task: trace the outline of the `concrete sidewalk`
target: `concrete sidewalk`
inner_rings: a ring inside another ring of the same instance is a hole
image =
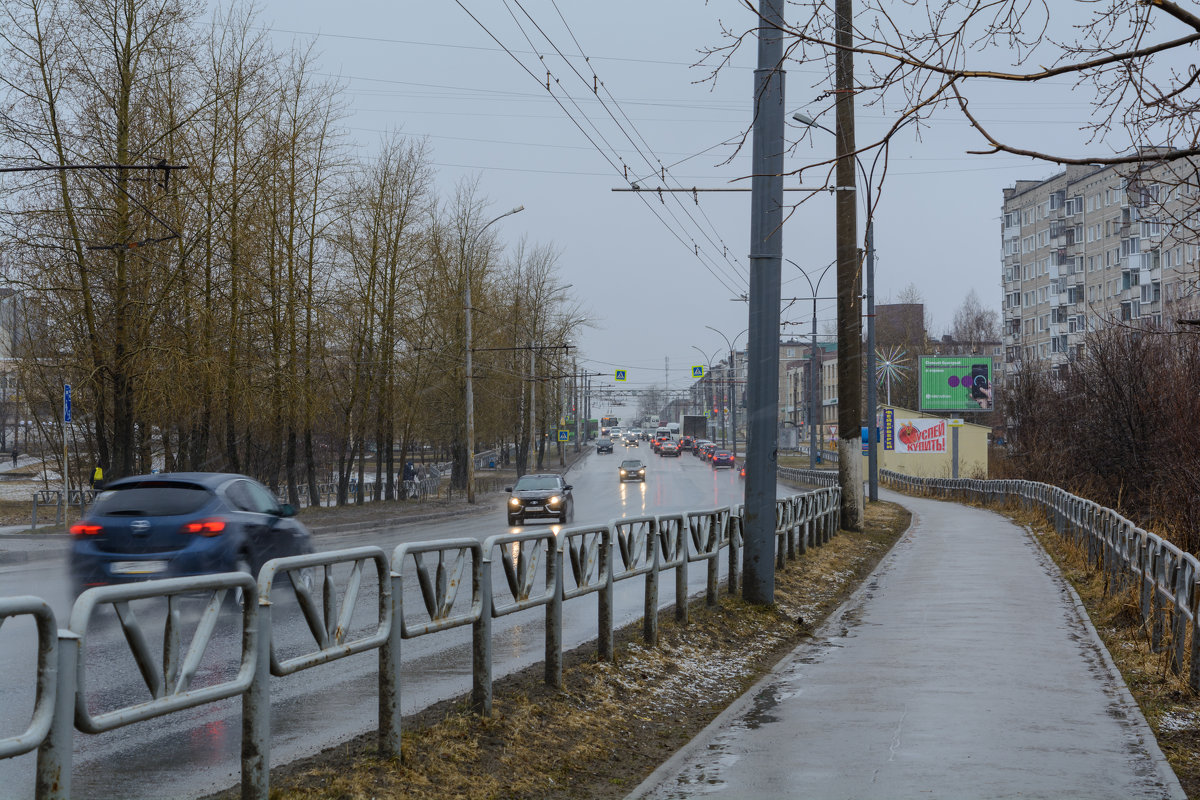
[[[736,797],[741,798],[1181,798],[1186,797],[1121,677],[1056,566],[1027,532],[994,512],[887,492],[882,495],[913,510],[913,526],[861,588],[816,634],[642,784],[630,798]]]

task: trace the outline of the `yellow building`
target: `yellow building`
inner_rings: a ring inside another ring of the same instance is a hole
[[[877,448],[879,470],[889,470],[913,477],[952,478],[988,478],[988,427],[969,422],[968,418],[952,418],[881,405],[880,416],[886,422],[881,428],[881,440]],[[956,473],[954,464],[955,438],[957,442],[958,465]],[[890,427],[884,412],[889,409],[893,412]],[[863,456],[863,472],[867,474],[867,457]]]

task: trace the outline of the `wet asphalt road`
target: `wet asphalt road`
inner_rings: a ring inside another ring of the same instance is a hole
[[[233,784],[239,779],[241,702],[232,699],[96,735],[75,732],[73,796],[80,798],[192,798]],[[619,447],[613,455],[588,454],[568,474],[576,499],[575,525],[606,522],[613,518],[706,508],[742,502],[742,483],[733,470],[715,470],[690,455],[666,459],[657,457],[644,442],[636,451]],[[272,681],[272,764],[286,763],[377,727],[377,654],[365,653]],[[401,705],[406,714],[470,690],[470,627],[404,641],[402,654]],[[150,699],[124,638],[111,618],[99,618],[89,630],[86,651],[88,705],[95,713]],[[16,619],[0,627],[0,736],[13,735],[26,727],[33,705],[36,638],[32,625]],[[482,538],[507,531],[501,497],[486,498],[493,511],[480,516],[404,526],[390,531],[352,532],[317,538],[317,549],[330,550],[367,544],[380,546],[389,554],[399,543],[462,537]],[[494,671],[496,678],[543,660],[543,613],[541,608],[500,618],[494,622]],[[34,561],[0,569],[0,595],[32,594],[49,601],[64,628],[72,603],[63,559]],[[240,624],[229,610],[208,649],[196,683],[212,682],[232,673],[238,657]],[[592,595],[564,603],[564,648],[572,648],[596,638],[596,600]],[[303,652],[312,640],[293,600],[284,597],[275,608],[275,634],[286,654]],[[32,797],[35,755],[0,761],[0,797]],[[641,617],[642,581],[637,579],[616,584],[615,624],[619,627]],[[351,629],[372,630],[378,588],[372,574],[365,582]],[[647,483],[618,483],[616,472],[620,459],[637,456],[648,463]],[[162,626],[162,606],[147,607],[138,613],[148,631]],[[664,606],[674,598],[673,573],[662,573],[659,596]],[[694,567],[689,589],[694,593],[703,589],[704,569]],[[421,603],[411,583],[405,592],[405,603]],[[161,630],[151,649],[161,651]]]

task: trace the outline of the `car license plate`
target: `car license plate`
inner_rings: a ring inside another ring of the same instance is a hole
[[[541,510],[542,506],[538,504],[534,503],[527,506],[527,510]]]
[[[111,564],[111,570],[112,574],[129,575],[154,574],[161,573],[166,571],[168,567],[168,562],[159,560],[148,560],[144,561],[116,561]]]

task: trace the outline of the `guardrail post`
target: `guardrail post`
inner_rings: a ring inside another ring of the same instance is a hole
[[[1191,648],[1191,654],[1188,683],[1190,688],[1193,692],[1200,691],[1200,580],[1193,576],[1190,595],[1191,611],[1191,624],[1190,628]]]
[[[609,533],[601,547],[601,571],[603,586],[598,593],[598,607],[599,625],[598,654],[604,661],[614,661],[614,636],[613,631],[614,617],[613,612],[614,592],[613,569],[612,559],[614,546],[615,530],[610,524]]]
[[[727,590],[731,596],[736,596],[739,592],[739,581],[738,581],[740,561],[741,531],[741,518],[740,513],[736,516],[731,512],[726,521],[728,528],[727,541],[728,539]]]
[[[270,703],[269,688],[272,628],[270,599],[259,596],[257,612],[244,623],[243,644],[253,639],[257,626],[257,646],[254,677],[243,698],[243,715],[241,757],[242,780],[241,785],[242,800],[267,800],[269,795],[270,771]],[[253,602],[248,591],[243,594],[246,603]]]
[[[399,758],[402,754],[402,725],[400,668],[401,664],[402,630],[401,622],[402,616],[402,582],[397,565],[390,565],[388,579],[390,584],[391,624],[387,639],[380,648],[380,728],[381,738],[380,745],[381,755]]]
[[[492,563],[490,551],[482,554],[480,569],[480,593],[481,605],[480,612],[472,627],[472,708],[475,712],[484,716],[490,716],[492,712],[492,659],[491,649],[492,627]]]
[[[686,524],[686,520],[675,532],[679,539],[678,548],[683,557],[680,559],[681,563],[675,568],[675,620],[683,625],[688,624],[689,617],[688,600],[688,569]]]
[[[33,496],[32,509],[32,519],[31,530],[36,530],[38,525],[38,496],[36,491]]]
[[[58,629],[57,634],[57,664],[55,704],[50,730],[38,751],[35,796],[37,800],[69,800],[71,793],[74,718],[78,661],[80,656],[81,637],[68,629]]]
[[[547,574],[547,585],[553,585],[553,596],[546,606],[545,663],[544,681],[549,687],[562,688],[562,646],[563,634],[562,613],[564,582],[564,560],[562,548],[555,542],[547,547],[547,569],[552,570],[553,574]]]
[[[658,641],[659,558],[659,548],[656,541],[658,536],[657,525],[653,523],[648,534],[647,543],[651,560],[651,568],[645,575],[644,592],[643,639],[647,645],[655,646]]]

